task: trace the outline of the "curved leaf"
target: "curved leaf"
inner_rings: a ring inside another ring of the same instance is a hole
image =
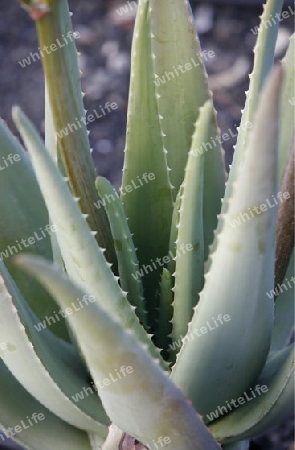
[[[127,294],[123,292],[118,284],[118,279],[114,276],[109,264],[105,260],[102,249],[97,245],[93,235],[90,231],[85,219],[81,214],[77,205],[65,181],[61,176],[54,162],[45,148],[43,143],[31,123],[17,107],[13,112],[13,117],[22,135],[32,157],[33,166],[50,214],[51,219],[57,228],[57,237],[67,272],[71,278],[86,288],[107,311],[127,328],[133,328],[139,340],[149,345],[152,354],[161,358],[158,351],[153,344],[150,338],[139,322],[134,310],[127,300]]]
[[[138,271],[138,262],[135,249],[122,203],[118,195],[113,187],[108,180],[99,176],[96,180],[96,187],[101,198],[104,203],[110,224],[112,235],[114,240],[118,263],[118,267],[120,279],[120,284],[123,290],[127,292],[127,297],[130,303],[136,308],[136,312],[141,322],[146,326],[146,313],[144,307],[144,303],[143,290],[140,275]]]
[[[48,98],[51,108],[58,148],[74,197],[79,198],[79,205],[83,213],[88,215],[87,219],[91,230],[97,231],[96,241],[106,249],[107,260],[116,264],[115,254],[109,226],[104,208],[98,210],[95,205],[99,199],[94,185],[96,176],[95,170],[91,155],[87,129],[86,125],[87,121],[83,104],[80,79],[75,42],[76,36],[73,32],[67,0],[50,1],[50,13],[36,21],[39,45],[41,49],[56,47],[55,51],[41,53],[46,85],[48,92]]]
[[[269,300],[265,294],[273,286],[275,259],[275,230],[277,214],[277,207],[257,209],[269,199],[275,197],[277,190],[277,131],[279,90],[282,78],[282,71],[278,67],[269,80],[261,97],[253,132],[247,153],[244,167],[240,172],[224,223],[222,230],[218,237],[218,247],[212,258],[211,267],[205,278],[205,284],[187,334],[183,340],[183,345],[172,372],[172,378],[183,390],[186,396],[191,399],[195,407],[202,415],[209,414],[219,405],[224,405],[229,398],[235,398],[252,384],[262,370],[268,353],[273,323],[273,302]],[[233,336],[240,337],[233,344]]]
[[[254,62],[252,74],[248,77],[250,78],[249,89],[246,93],[246,100],[245,107],[242,113],[238,136],[231,168],[226,186],[224,199],[222,203],[222,215],[226,213],[234,190],[234,186],[237,179],[240,168],[244,164],[253,129],[259,96],[265,84],[267,77],[273,68],[275,47],[280,21],[276,21],[271,27],[262,25],[281,12],[283,0],[268,0],[264,6],[264,10],[261,18],[261,22],[256,43],[254,50]],[[218,242],[217,237],[221,230],[223,223],[222,218],[219,219],[217,228],[212,246],[210,250],[210,255],[215,252]],[[206,265],[206,271],[208,271],[211,263],[210,257]]]
[[[0,120],[0,149],[1,163],[0,188],[1,192],[0,201],[0,260],[3,260],[29,305],[41,320],[47,315],[51,315],[57,306],[55,302],[42,287],[38,287],[34,279],[25,275],[12,264],[12,256],[17,253],[25,251],[34,253],[52,259],[52,254],[50,240],[51,230],[48,226],[49,222],[47,209],[43,199],[29,158],[26,152],[1,119]],[[63,317],[61,321],[53,325],[52,331],[64,339],[69,339]]]
[[[216,439],[220,442],[228,442],[246,439],[265,432],[285,419],[292,414],[294,407],[294,344],[273,355],[268,361],[262,373],[254,384],[261,387],[266,386],[263,390],[264,392],[254,398],[253,394],[249,394],[250,401],[238,408],[228,415],[209,426]]]
[[[105,438],[107,434],[107,428],[100,423],[108,424],[109,421],[96,395],[85,396],[88,391],[96,392],[87,380],[87,372],[79,360],[78,356],[72,347],[54,336],[50,331],[42,328],[32,313],[26,306],[20,294],[2,263],[0,269],[4,279],[0,278],[0,299],[1,305],[0,328],[0,342],[7,344],[1,353],[3,361],[18,380],[33,396],[59,417],[65,421],[79,428],[99,434]],[[76,394],[81,393],[84,395],[75,402]]]
[[[139,344],[132,333],[126,331],[103,311],[97,303],[92,303],[78,314],[74,314],[69,317],[70,324],[75,334],[96,385],[106,411],[114,424],[127,433],[146,445],[152,446],[160,437],[167,437],[169,441],[169,449],[176,450],[183,448],[190,450],[218,450],[219,446],[213,439],[197,414],[178,388],[171,381],[168,377],[151,358],[146,348]],[[77,299],[86,294],[50,264],[38,258],[20,256],[19,261],[23,268],[36,276],[50,291],[63,308],[67,307],[71,304],[77,304]]]
[[[29,450],[51,450],[56,447],[57,441],[60,448],[64,450],[91,450],[89,440],[86,433],[73,427],[60,419],[53,414],[30,395],[15,379],[0,359],[0,402],[1,406],[0,411],[0,429],[8,431],[9,427],[12,428],[13,439],[23,445]]]

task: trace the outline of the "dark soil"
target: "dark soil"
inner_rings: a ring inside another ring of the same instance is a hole
[[[131,11],[122,18],[115,10],[126,3],[122,0],[70,0],[75,29],[81,36],[76,42],[80,53],[80,66],[83,72],[82,81],[83,90],[86,94],[85,99],[85,107],[90,112],[97,110],[107,102],[117,102],[118,109],[98,120],[89,124],[91,146],[94,148],[93,155],[98,173],[109,178],[117,187],[120,185],[125,135],[130,59],[130,50],[134,17]],[[239,6],[232,6],[230,1],[219,1],[217,5],[192,1],[198,31],[203,49],[213,50],[216,56],[207,62],[207,67],[218,113],[218,121],[222,132],[229,130],[235,131],[239,123],[249,79],[248,75],[253,63],[253,47],[257,36],[250,30],[259,24],[259,16],[262,10],[255,1],[239,1]],[[16,0],[0,0],[0,115],[15,132],[11,119],[11,107],[15,104],[20,105],[33,121],[42,133],[44,129],[44,85],[40,60],[35,62],[23,69],[19,63],[32,52],[36,52],[38,47],[34,25],[25,11],[20,8]],[[291,419],[264,436],[257,438],[251,445],[251,450],[294,450],[293,422]],[[281,23],[276,54],[276,58],[281,58],[285,51],[294,24],[294,15]],[[235,136],[224,143],[227,167],[231,161]]]

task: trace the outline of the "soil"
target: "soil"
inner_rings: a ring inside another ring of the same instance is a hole
[[[98,111],[108,102],[116,102],[119,108],[88,125],[94,160],[99,174],[107,177],[116,187],[120,186],[125,136],[130,60],[130,51],[135,9],[130,8],[129,13],[121,15],[116,11],[127,3],[122,0],[70,0],[69,4],[72,11],[75,30],[80,33],[80,38],[75,41],[81,54],[79,62],[82,73],[82,88],[85,93],[85,107],[89,112]],[[231,162],[237,127],[239,123],[249,81],[248,74],[251,70],[253,62],[253,52],[256,36],[253,31],[258,24],[262,9],[258,2],[245,0],[237,2],[220,0],[216,3],[191,1],[196,24],[203,50],[214,51],[215,57],[207,60],[206,64],[218,114],[218,120],[222,133],[232,130],[229,140],[224,143],[227,168]],[[0,0],[0,57],[1,61],[0,82],[0,115],[9,125],[16,132],[11,120],[11,107],[16,104],[20,105],[43,134],[44,128],[44,83],[42,75],[41,64],[39,60],[23,68],[19,62],[38,49],[34,25],[24,10],[20,8],[16,0]],[[251,444],[251,450],[294,450],[293,421],[292,418],[268,433],[254,440]],[[281,58],[286,50],[288,39],[294,27],[294,8],[289,10],[291,16],[281,23],[276,52],[276,58]]]

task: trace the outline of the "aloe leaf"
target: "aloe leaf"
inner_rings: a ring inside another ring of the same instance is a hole
[[[116,262],[115,254],[109,226],[104,208],[98,210],[95,206],[99,199],[95,187],[96,174],[91,155],[86,124],[87,119],[83,105],[75,39],[77,36],[73,32],[67,0],[61,0],[57,1],[49,0],[50,12],[36,21],[39,46],[42,50],[41,53],[46,85],[56,133],[57,147],[60,152],[65,170],[67,174],[73,195],[79,199],[79,206],[84,214],[88,214],[88,223],[91,230],[97,231],[96,239],[100,246],[106,249],[106,257],[112,264]]]
[[[246,95],[246,100],[245,107],[242,113],[241,121],[236,145],[231,168],[226,186],[224,199],[222,205],[222,214],[225,214],[229,206],[230,199],[233,195],[234,185],[238,175],[241,166],[243,166],[249,144],[250,137],[252,133],[259,95],[273,66],[275,46],[280,21],[276,21],[272,26],[260,26],[256,44],[254,50],[254,64],[252,74],[249,76],[250,80],[249,89]],[[283,0],[267,0],[263,13],[261,17],[261,24],[265,23],[277,14],[281,12]],[[217,237],[222,227],[222,219],[219,220],[213,243],[209,253],[212,254],[215,252],[217,244]],[[210,267],[210,260],[208,260],[206,266],[206,272]]]
[[[52,157],[54,161],[58,164],[59,154],[57,147],[57,140],[52,111],[48,95],[48,90],[45,84],[45,145]],[[57,241],[56,234],[51,234],[50,239],[51,237],[51,244],[53,257],[53,261],[60,265],[63,269],[63,263],[61,254],[59,246]]]
[[[204,282],[204,251],[203,228],[203,200],[204,178],[204,155],[199,155],[194,153],[194,149],[199,147],[203,142],[208,142],[211,136],[212,104],[209,100],[201,110],[195,129],[192,142],[192,146],[185,171],[184,181],[182,186],[181,207],[179,213],[178,233],[176,243],[176,266],[174,275],[175,279],[173,308],[174,308],[173,318],[172,339],[177,340],[186,334],[188,325],[192,317],[194,307],[198,301],[198,294],[202,289]]]
[[[42,287],[38,286],[34,279],[25,275],[12,264],[12,256],[17,253],[25,251],[45,256],[51,260],[52,254],[49,235],[54,234],[49,225],[48,213],[30,161],[26,152],[1,119],[0,120],[0,148],[1,164],[0,189],[2,193],[0,197],[0,260],[3,260],[29,305],[41,320],[52,313],[57,306],[55,302]],[[69,339],[63,318],[59,323],[53,324],[52,331],[64,339]]]
[[[183,390],[186,396],[191,399],[196,409],[203,415],[207,414],[216,409],[217,405],[223,405],[230,398],[236,398],[253,383],[263,368],[269,348],[273,322],[273,302],[264,294],[273,287],[275,258],[275,232],[277,209],[275,204],[257,211],[257,207],[274,198],[277,193],[277,132],[279,91],[282,79],[282,69],[278,66],[268,81],[260,99],[253,132],[246,155],[245,164],[239,174],[228,211],[224,218],[224,225],[218,239],[217,251],[212,255],[211,267],[205,278],[205,284],[187,334],[183,340],[183,345],[172,372],[172,378]],[[233,344],[232,336],[240,336]],[[237,257],[240,263],[237,267]]]
[[[207,52],[202,53],[199,41],[196,34],[191,11],[188,1],[170,0],[150,0],[151,16],[151,36],[154,70],[154,81],[159,115],[161,116],[160,123],[163,139],[164,148],[168,151],[167,156],[168,165],[171,170],[169,174],[170,180],[174,188],[175,198],[184,178],[184,172],[187,162],[188,155],[191,145],[194,126],[199,114],[199,109],[211,96],[208,87],[208,77],[204,66],[203,59],[208,59]]]
[[[248,147],[255,116],[258,103],[259,95],[273,66],[274,58],[274,54],[278,30],[280,21],[276,21],[270,26],[264,26],[264,23],[281,12],[283,3],[283,0],[268,0],[265,4],[258,33],[257,41],[254,50],[254,64],[252,73],[250,77],[249,91],[247,93],[245,107],[242,115],[237,142],[234,154],[233,163],[226,188],[226,198],[230,198],[233,190],[233,184],[236,178],[239,165],[243,163]]]
[[[278,161],[279,185],[281,184],[284,174],[286,165],[288,160],[294,134],[294,126],[295,92],[294,82],[295,76],[295,35],[294,32],[290,39],[289,46],[285,56],[282,61],[283,68],[285,74],[281,94],[281,111],[279,133],[279,159]]]
[[[290,338],[294,329],[294,292],[295,288],[294,257],[294,249],[285,278],[280,286],[275,286],[276,290],[273,290],[267,294],[273,298],[277,295],[274,312],[275,314],[274,327],[272,335],[271,351],[279,350],[289,343]]]
[[[172,305],[173,299],[173,279],[172,275],[168,269],[163,268],[160,285],[160,295],[159,310],[158,329],[156,334],[157,342],[158,347],[166,351],[171,340],[170,336],[172,327],[171,322],[173,314],[173,309]]]
[[[142,278],[149,317],[152,322],[155,316],[156,306],[155,292],[158,288],[161,272],[160,264],[156,269],[152,267],[152,262],[159,258],[163,258],[169,251],[169,239],[172,211],[172,196],[165,153],[163,148],[158,109],[155,94],[153,63],[152,58],[149,2],[145,0],[140,0],[137,13],[132,50],[131,79],[129,99],[125,157],[125,165],[123,171],[123,178],[121,196],[125,211],[129,221],[129,227],[134,236],[134,241],[140,266],[147,265],[153,270],[147,269],[148,273]]]
[[[269,360],[260,376],[252,387],[252,392],[248,393],[248,401],[244,404],[225,417],[221,418],[210,426],[212,433],[219,442],[227,442],[246,439],[266,431],[291,415],[294,407],[294,344],[278,352]],[[260,387],[257,392],[257,386]]]
[[[84,356],[107,414],[115,425],[144,444],[152,446],[161,437],[169,437],[169,449],[176,450],[183,448],[190,450],[200,450],[204,448],[211,450],[219,450],[219,445],[214,440],[190,404],[184,397],[182,393],[152,359],[146,348],[140,345],[132,333],[127,332],[95,303],[91,303],[88,307],[81,310],[79,314],[72,314],[69,318],[70,324],[76,336],[81,350]],[[19,261],[23,268],[33,273],[55,297],[61,307],[65,308],[77,303],[77,299],[87,294],[50,264],[39,258],[20,256]]]
[[[49,211],[51,219],[57,228],[57,238],[62,254],[66,269],[70,277],[83,286],[92,294],[105,310],[122,323],[125,327],[134,329],[136,335],[140,341],[148,345],[152,354],[160,358],[159,352],[153,344],[150,338],[140,324],[134,310],[127,300],[127,294],[123,292],[104,257],[102,249],[96,244],[93,234],[89,232],[88,226],[69,190],[65,181],[61,176],[54,162],[46,150],[42,141],[32,124],[19,109],[15,108],[13,112],[14,120],[28,148],[40,187]]]
[[[29,450],[40,450],[40,445],[42,445],[42,450],[51,450],[56,447],[56,442],[64,450],[91,450],[89,440],[86,433],[74,427],[63,421],[53,414],[30,395],[13,376],[0,359],[0,402],[1,406],[0,411],[0,429],[9,432],[9,426],[14,435],[13,439]]]
[[[104,438],[107,434],[107,428],[100,423],[109,424],[108,419],[96,395],[85,396],[90,391],[95,394],[94,389],[87,380],[87,372],[79,360],[78,355],[73,351],[72,347],[54,336],[50,331],[43,328],[36,318],[26,306],[17,288],[2,263],[0,267],[2,276],[0,290],[1,311],[0,324],[0,341],[7,344],[2,352],[2,359],[9,369],[18,380],[28,391],[51,411],[65,421],[79,428],[99,434]],[[83,397],[75,403],[76,395],[82,392]],[[81,300],[80,307],[87,307]],[[57,313],[54,318],[59,317]]]
[[[146,326],[146,313],[144,307],[144,303],[143,290],[140,275],[138,271],[138,262],[135,249],[122,203],[118,195],[112,185],[103,177],[96,178],[96,187],[100,197],[105,204],[105,208],[107,213],[115,246],[117,257],[121,288],[127,292],[128,301],[136,308],[136,312],[141,322]]]
[[[167,266],[172,275],[175,271],[176,245],[176,242],[178,233],[179,219],[181,204],[181,199],[183,195],[183,183],[180,187],[180,188],[175,201],[174,204],[172,216],[170,235],[169,246],[169,253],[170,257]]]

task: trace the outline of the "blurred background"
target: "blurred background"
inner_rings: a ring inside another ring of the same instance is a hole
[[[136,9],[133,2],[122,0],[69,0],[75,31],[81,35],[75,42],[80,53],[79,62],[82,73],[82,89],[86,94],[84,99],[86,108],[90,114],[95,110],[99,113],[107,102],[117,102],[118,108],[89,124],[91,146],[98,174],[105,176],[118,188],[121,182],[130,68],[130,50]],[[230,131],[230,140],[223,143],[226,153],[226,166],[230,165],[238,126],[249,82],[248,73],[252,70],[253,58],[253,49],[256,39],[257,28],[262,10],[262,2],[254,0],[219,0],[214,2],[191,0],[195,23],[203,50],[214,51],[214,58],[207,58],[206,64],[209,75],[209,82],[214,95],[215,106],[218,112],[218,120],[222,133]],[[44,82],[39,59],[24,67],[20,63],[38,50],[34,24],[25,11],[21,8],[16,0],[0,0],[0,115],[15,132],[11,119],[11,106],[19,104],[43,135],[44,129]],[[264,436],[258,437],[251,445],[251,450],[295,450],[293,434],[293,420],[291,419]],[[276,51],[276,58],[281,59],[285,52],[289,37],[294,30],[294,2],[288,1],[283,8],[289,13],[287,18],[281,21]]]

